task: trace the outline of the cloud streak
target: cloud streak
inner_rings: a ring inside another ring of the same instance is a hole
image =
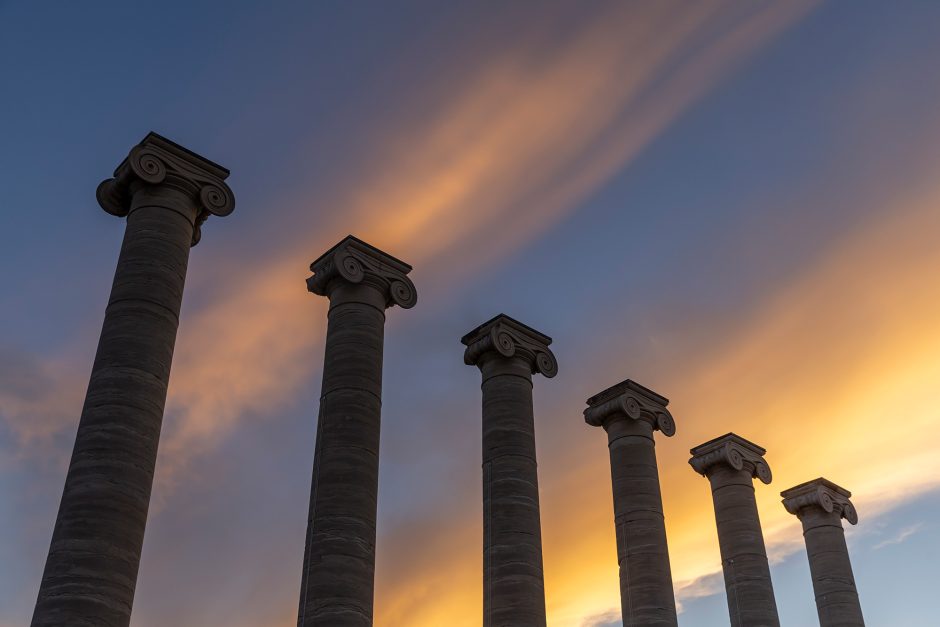
[[[811,2],[776,3],[752,7],[730,2],[695,4],[659,1],[638,12],[635,5],[617,3],[558,32],[556,24],[532,18],[525,31],[487,62],[469,65],[456,59],[453,67],[471,67],[468,74],[406,128],[388,132],[371,151],[388,159],[365,159],[355,187],[303,191],[293,213],[296,234],[286,247],[257,261],[222,255],[198,262],[216,266],[212,297],[192,306],[185,302],[171,381],[157,480],[157,499],[168,498],[195,456],[208,453],[246,421],[288,405],[314,381],[319,364],[326,304],[304,292],[305,265],[335,239],[323,222],[355,233],[416,265],[420,291],[426,284],[440,299],[449,295],[443,284],[465,278],[539,237],[620,172],[700,98],[813,6]],[[480,614],[478,525],[454,516],[444,534],[411,521],[383,536],[384,546],[401,547],[395,577],[378,580],[377,623],[389,625],[476,625]],[[546,575],[553,625],[573,625],[616,604],[616,563],[611,557],[612,533],[607,486],[591,479],[576,510],[550,493],[545,500]],[[22,380],[0,394],[4,419],[22,448],[73,429],[88,370],[64,359],[35,366],[56,392],[40,400],[31,394],[33,383]],[[682,577],[697,578],[710,547],[689,545],[689,554],[702,558],[676,570]],[[572,471],[569,482],[606,475],[605,461]],[[723,376],[731,378],[748,356],[722,355]],[[437,556],[452,551],[452,568],[442,573]],[[594,534],[572,533],[587,522]],[[568,516],[554,515],[565,510],[585,513]],[[199,267],[190,270],[198,283]]]
[[[460,280],[544,232],[617,173],[678,116],[761,45],[808,11],[813,3],[797,2],[744,11],[727,2],[693,6],[657,2],[643,13],[620,3],[553,40],[536,24],[509,50],[482,66],[421,122],[374,151],[395,157],[363,173],[355,189],[316,191],[306,204],[342,207],[345,228],[415,264],[423,284]],[[190,312],[181,329],[168,409],[177,415],[167,436],[161,469],[165,478],[191,454],[229,432],[245,416],[291,397],[315,376],[323,315],[302,288],[303,266],[313,251],[325,250],[333,241],[314,237],[241,274],[236,288],[199,311]],[[300,218],[296,231],[307,230]],[[470,252],[485,249],[487,256]]]
[[[343,207],[344,227],[408,258],[431,284],[441,279],[422,267],[446,266],[449,280],[467,275],[541,234],[622,169],[680,114],[766,40],[801,16],[812,3],[792,3],[743,12],[728,3],[689,6],[662,2],[639,13],[619,3],[556,38],[547,38],[548,24],[536,24],[499,58],[480,66],[420,124],[374,148],[377,153],[401,156],[363,172],[357,188],[313,192],[305,205]],[[254,265],[234,259],[213,260],[231,268],[212,302],[184,310],[171,381],[167,422],[158,481],[170,482],[189,457],[211,446],[247,416],[261,414],[284,403],[315,376],[317,348],[322,339],[322,311],[303,290],[304,266],[314,252],[334,243],[321,237],[305,240]],[[43,398],[30,397],[35,381],[14,378],[0,394],[3,418],[21,446],[31,446],[73,426],[86,371],[70,354],[34,366],[47,381]],[[318,231],[299,217],[296,232]],[[483,247],[490,253],[484,257],[468,252]]]
[[[915,523],[917,524],[907,526],[898,531],[895,535],[880,542],[871,547],[874,550],[879,550],[889,546],[899,544],[921,531],[924,527],[924,523]]]
[[[0,448],[0,462],[14,463],[26,459],[32,452],[41,451],[48,457],[54,449],[53,440],[80,412],[85,383],[79,378],[83,371],[74,365],[74,356],[70,355],[47,360],[42,360],[21,350],[0,347],[0,421],[8,428],[11,435],[11,446]]]

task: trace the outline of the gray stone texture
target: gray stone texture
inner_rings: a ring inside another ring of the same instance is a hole
[[[607,432],[611,467],[623,621],[624,627],[634,627],[642,625],[677,625],[677,615],[670,568],[659,479],[655,453],[653,434],[657,429],[669,437],[675,434],[675,422],[666,407],[669,400],[629,379],[588,399],[585,420],[590,426],[602,426]]]
[[[151,132],[98,188],[98,201],[107,212],[127,218],[126,229],[38,597],[31,625],[38,627],[128,626],[135,590],[190,247],[198,241],[199,224],[210,214],[227,215],[234,208],[234,198],[224,182],[228,171]]]
[[[864,622],[841,520],[844,518],[854,525],[858,520],[857,513],[850,499],[852,493],[822,477],[794,487],[781,493],[786,511],[798,516],[802,525],[820,623],[821,627],[862,627]]]
[[[346,627],[372,625],[382,377],[385,309],[396,304],[406,309],[415,305],[418,293],[407,275],[412,267],[350,235],[310,265],[314,275],[308,279],[308,290],[330,298],[322,385],[298,618],[298,627]]]
[[[766,450],[734,434],[730,433],[691,449],[690,464],[695,471],[707,477],[711,484],[729,613],[732,627],[757,627],[780,626],[752,480],[755,476],[768,485],[772,480],[771,470],[763,457]]]
[[[532,374],[539,373],[552,378],[557,372],[557,363],[549,348],[550,338],[505,315],[499,315],[463,337],[461,341],[466,346],[465,363],[478,366],[482,374],[483,491],[484,507],[484,627],[545,627],[546,619],[532,392]]]

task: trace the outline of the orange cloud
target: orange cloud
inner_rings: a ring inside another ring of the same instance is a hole
[[[10,429],[18,446],[0,451],[0,463],[16,463],[37,449],[49,451],[51,438],[62,430],[66,417],[73,420],[79,415],[86,383],[78,377],[87,373],[90,366],[77,373],[74,364],[74,355],[63,356],[45,361],[36,360],[24,352],[0,351],[0,418]]]
[[[644,12],[619,4],[545,45],[538,25],[505,54],[482,65],[417,128],[375,150],[395,157],[364,173],[356,190],[328,190],[329,205],[342,207],[345,228],[415,264],[425,284],[438,280],[431,269],[444,264],[449,281],[464,276],[540,234],[626,165],[677,116],[761,44],[808,11],[812,2],[796,2],[743,11],[729,3],[698,5],[657,3]],[[239,278],[234,289],[198,311],[189,312],[181,326],[168,407],[177,416],[168,423],[158,481],[172,481],[174,467],[224,434],[249,412],[261,412],[292,397],[300,385],[312,384],[320,357],[316,349],[322,338],[325,310],[303,291],[304,263],[334,242],[314,237],[253,268],[232,268]],[[469,252],[486,249],[486,256]],[[301,221],[295,231],[308,229]],[[306,202],[319,206],[317,197]]]
[[[425,285],[442,280],[433,269],[444,265],[448,281],[465,276],[540,235],[618,173],[692,104],[764,43],[799,18],[814,4],[808,1],[747,6],[728,2],[703,3],[657,2],[638,12],[635,5],[620,4],[560,31],[534,17],[530,29],[498,56],[479,64],[415,126],[388,137],[374,152],[391,157],[361,172],[356,189],[310,190],[304,204],[321,210],[340,210],[345,228],[414,264]],[[314,385],[325,320],[325,302],[304,292],[305,264],[334,242],[318,234],[297,239],[257,265],[226,258],[226,279],[208,303],[184,311],[174,363],[158,475],[158,495],[169,491],[190,457],[209,450],[250,415],[261,416],[296,397],[300,387]],[[550,487],[545,502],[546,581],[552,625],[572,625],[617,605],[606,460],[601,454],[598,463],[571,474],[570,481],[581,480],[575,509]],[[384,547],[408,547],[409,554],[395,563],[395,577],[378,580],[377,623],[385,625],[476,625],[481,614],[478,525],[455,518],[444,539],[436,530],[396,529],[383,539]],[[324,233],[312,221],[298,218],[294,232]],[[198,283],[201,248],[195,249],[190,274]],[[692,578],[700,569],[679,564],[675,574]],[[440,569],[440,555],[447,556],[448,568]],[[549,472],[547,485],[560,480]],[[708,545],[696,549],[707,556]]]
[[[448,277],[467,274],[539,235],[625,166],[675,118],[761,44],[805,13],[814,3],[803,1],[744,10],[727,1],[692,6],[682,3],[657,2],[641,12],[622,3],[558,34],[549,21],[531,23],[531,29],[497,58],[482,63],[416,127],[389,138],[373,152],[393,156],[363,172],[355,189],[317,191],[302,204],[342,208],[342,227],[404,257],[418,267],[426,282],[434,282],[432,260],[460,258],[460,263],[448,268]],[[165,480],[186,457],[211,446],[247,414],[265,412],[291,398],[299,386],[312,382],[318,362],[317,346],[323,335],[323,307],[304,291],[305,263],[333,242],[317,236],[297,239],[286,249],[253,266],[235,259],[216,260],[229,268],[213,300],[191,311],[185,304],[174,363],[160,473]],[[26,430],[26,415],[12,399],[3,398],[5,420]],[[76,412],[56,412],[53,431],[70,426]],[[201,248],[194,251],[190,283],[200,281]],[[65,387],[84,386],[80,368],[70,368]],[[323,232],[300,218],[294,232]],[[485,246],[487,256],[467,253]]]

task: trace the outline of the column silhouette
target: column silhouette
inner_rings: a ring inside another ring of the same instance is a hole
[[[232,192],[223,181],[230,173],[225,169],[152,132],[130,151],[111,178],[98,185],[97,200],[106,212],[128,220],[47,559],[32,621],[33,627],[73,625],[122,626],[129,625],[139,565],[190,247],[200,240],[200,226],[210,214],[226,216],[235,208]]]
[[[844,518],[854,525],[858,520],[857,513],[850,499],[852,493],[823,478],[818,478],[782,492],[783,504],[788,512],[797,516],[801,522],[809,562],[819,619],[821,627],[863,627],[864,623],[841,520]]]
[[[689,462],[693,469],[709,479],[712,491],[727,599],[732,627],[753,627],[780,626],[752,480],[755,476],[768,485],[772,478],[770,467],[764,459],[765,449],[734,434],[730,433],[691,449],[692,457]]]
[[[482,397],[484,536],[484,627],[545,627],[546,620],[532,392],[532,375],[538,372],[549,378],[557,374],[557,362],[549,348],[552,339],[502,313],[470,332],[460,340],[466,347],[465,364],[478,366],[482,374]]]
[[[604,428],[608,436],[614,503],[623,623],[624,627],[635,627],[649,625],[677,625],[677,615],[670,568],[653,434],[657,429],[667,436],[675,435],[675,422],[666,407],[669,400],[629,379],[589,398],[584,413],[586,424]]]
[[[418,301],[415,286],[407,276],[412,267],[350,235],[311,264],[313,275],[307,281],[309,291],[330,299],[319,414],[297,626],[346,627],[371,625],[373,617],[374,574],[385,309],[394,305],[410,309]]]

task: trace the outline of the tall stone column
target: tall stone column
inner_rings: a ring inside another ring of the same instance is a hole
[[[209,214],[224,216],[234,209],[234,197],[224,181],[229,171],[152,132],[133,148],[111,178],[97,188],[98,203],[109,213],[128,220],[51,542],[32,622],[33,627],[124,626],[129,624],[143,540],[190,247],[199,241],[201,224]]]
[[[709,479],[713,497],[722,564],[732,627],[778,627],[779,622],[767,556],[757,507],[752,479],[756,477],[766,484],[770,484],[772,477],[770,468],[764,459],[765,449],[734,434],[730,433],[691,449],[692,457],[689,462],[693,469]]]
[[[532,392],[532,374],[539,373],[551,378],[557,374],[557,363],[549,347],[552,339],[502,313],[461,338],[466,348],[464,359],[466,364],[478,366],[482,374],[482,423],[484,526],[484,627],[545,627],[546,619]]]
[[[675,422],[666,407],[669,400],[629,379],[588,399],[584,414],[587,424],[604,428],[607,433],[611,467],[623,621],[624,627],[655,625],[678,625],[665,530],[662,500],[654,445],[653,432],[658,429],[667,436],[675,435]]]
[[[864,623],[841,520],[845,518],[850,524],[857,525],[858,515],[850,500],[851,492],[821,477],[794,487],[781,493],[786,510],[801,520],[820,623],[821,627],[863,627]]]
[[[380,430],[381,396],[385,310],[394,305],[410,309],[418,301],[415,286],[407,276],[411,266],[350,235],[311,264],[314,275],[307,280],[308,290],[330,300],[317,434],[298,617],[299,627],[362,627],[372,625]]]

